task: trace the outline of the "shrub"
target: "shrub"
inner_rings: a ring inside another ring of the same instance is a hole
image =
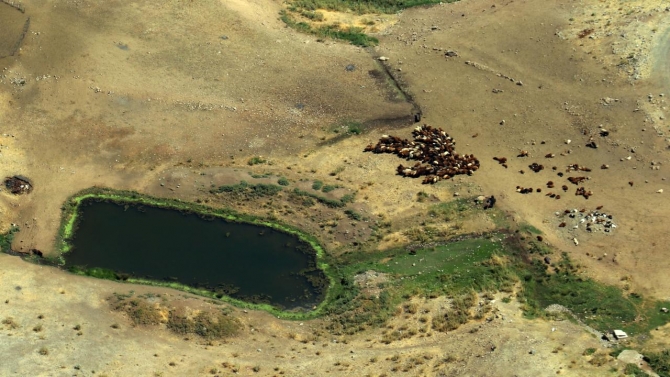
[[[191,333],[196,334],[207,339],[217,339],[226,338],[234,335],[239,331],[240,325],[239,321],[235,318],[231,317],[220,311],[205,311],[198,313],[195,317],[191,318],[182,310],[172,310],[169,314],[167,325],[169,329],[178,334],[185,335]]]
[[[289,180],[287,178],[283,177],[282,177],[280,178],[279,178],[277,183],[282,186],[288,186],[289,184]]]
[[[321,189],[323,186],[323,182],[318,180],[315,180],[312,185],[312,189],[315,190],[321,190]]]
[[[332,191],[338,188],[338,186],[336,185],[327,185],[323,186],[322,192],[327,193]]]
[[[133,323],[135,325],[156,325],[160,323],[162,318],[159,308],[150,304],[146,300],[140,299],[125,299],[117,302],[112,308],[117,311],[122,311],[126,313]]]
[[[348,209],[344,211],[347,216],[351,219],[354,220],[359,221],[362,219],[362,215],[353,210],[349,209]]]
[[[5,317],[7,318],[3,319],[2,324],[6,325],[7,326],[11,329],[16,329],[20,326],[19,325],[13,318],[14,317]]]
[[[652,369],[661,377],[670,377],[670,350],[665,350],[659,353],[648,353],[644,358]]]
[[[251,158],[247,161],[248,165],[253,166],[253,165],[262,164],[267,162],[268,161],[259,156],[256,156]]]

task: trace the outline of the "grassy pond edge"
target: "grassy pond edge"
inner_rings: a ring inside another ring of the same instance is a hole
[[[302,241],[309,243],[315,253],[317,267],[328,277],[329,283],[324,299],[312,310],[306,312],[302,311],[289,311],[281,310],[269,304],[263,304],[251,303],[227,296],[217,297],[215,293],[204,289],[200,289],[174,282],[168,282],[130,277],[124,282],[170,288],[229,303],[240,308],[266,311],[280,318],[298,320],[315,318],[323,314],[324,309],[332,302],[332,291],[335,281],[328,264],[324,261],[325,255],[324,249],[316,238],[296,228],[280,222],[246,214],[241,214],[231,209],[225,208],[219,209],[191,202],[175,199],[154,197],[133,191],[119,190],[97,187],[93,187],[79,192],[67,199],[62,207],[62,215],[55,248],[59,254],[57,258],[57,264],[62,266],[64,262],[63,255],[70,251],[72,247],[68,240],[73,236],[76,229],[79,206],[84,199],[96,199],[107,200],[120,203],[147,205],[167,209],[193,212],[199,215],[212,216],[231,222],[245,223],[253,225],[268,227],[278,231],[296,236]],[[111,271],[99,268],[92,268],[85,270],[73,270],[75,274],[95,277],[110,280],[119,281]]]

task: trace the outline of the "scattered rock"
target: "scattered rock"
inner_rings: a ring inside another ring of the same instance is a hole
[[[16,175],[12,177],[6,177],[4,184],[7,189],[13,194],[17,195],[26,193],[26,194],[31,192],[33,188],[31,181],[27,177]]]
[[[617,360],[624,362],[624,363],[633,364],[639,365],[639,364],[643,359],[643,355],[634,350],[624,350],[617,356]]]

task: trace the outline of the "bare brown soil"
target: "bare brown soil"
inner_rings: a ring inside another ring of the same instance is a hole
[[[13,222],[21,227],[12,247],[18,251],[40,250],[53,256],[62,202],[78,191],[96,185],[206,203],[279,218],[315,234],[333,254],[370,244],[368,250],[406,244],[434,201],[417,201],[419,191],[442,202],[458,196],[496,195],[498,205],[516,221],[529,223],[544,232],[544,241],[567,253],[599,281],[630,287],[646,296],[668,299],[667,252],[668,193],[667,74],[661,59],[668,52],[660,37],[667,34],[668,14],[660,1],[508,1],[474,0],[404,11],[377,35],[381,44],[371,51],[295,33],[277,20],[282,2],[269,0],[135,2],[27,1],[23,4],[32,23],[18,53],[0,60],[0,177],[23,175],[31,179],[33,191],[22,196],[0,191],[0,227],[5,231]],[[416,335],[385,345],[382,328],[347,337],[332,337],[321,331],[323,319],[301,323],[277,320],[265,313],[235,311],[245,328],[238,336],[214,345],[192,336],[187,341],[158,326],[133,327],[121,312],[112,312],[106,299],[114,292],[158,293],[177,306],[197,307],[212,305],[174,291],[83,278],[0,254],[1,316],[15,318],[19,328],[2,327],[0,375],[55,375],[96,371],[96,375],[229,375],[235,367],[241,375],[398,375],[477,375],[606,375],[616,360],[596,368],[582,352],[600,344],[576,324],[523,319],[515,303],[494,302],[498,314],[447,333],[420,333],[420,316],[397,315],[389,325],[416,329]],[[462,176],[430,186],[395,175],[398,157],[361,152],[384,133],[410,138],[414,106],[400,99],[390,81],[379,80],[380,56],[388,57],[387,67],[421,107],[424,123],[443,128],[457,141],[456,152],[477,155],[483,166],[472,176]],[[324,195],[332,199],[357,191],[353,208],[369,220],[360,223],[322,205],[304,206],[287,193],[295,187],[308,191],[314,179],[343,187]],[[278,198],[247,202],[209,194],[210,187],[241,181],[273,183],[282,176],[292,183]],[[619,226],[611,235],[560,227],[555,213],[571,208],[592,210],[601,204]],[[0,57],[23,24],[22,14],[0,2],[0,45]],[[444,235],[491,230],[496,226],[488,217],[475,215],[443,226]],[[566,180],[570,163],[592,168],[582,186],[594,193],[588,200],[573,194],[577,187]],[[371,125],[362,135],[343,136],[332,132],[348,119]],[[548,180],[570,186],[557,200],[546,197]],[[449,304],[439,298],[416,303],[433,315]],[[371,239],[373,225],[388,224],[382,239]],[[662,346],[667,327],[652,332],[652,341]],[[515,186],[542,188],[542,193],[518,194]],[[260,155],[269,163],[249,166],[247,160]],[[45,315],[43,331],[34,331],[39,313]],[[535,174],[527,166],[536,161],[546,168]],[[508,169],[493,161],[493,157],[508,157]],[[270,178],[252,178],[248,172],[272,174]],[[455,50],[459,56],[445,57],[446,50]],[[599,135],[601,126],[610,132],[606,138]],[[591,136],[599,148],[587,148]],[[83,335],[71,329],[80,323]]]

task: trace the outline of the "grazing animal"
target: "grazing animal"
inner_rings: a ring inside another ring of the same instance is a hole
[[[517,157],[527,157],[528,155],[528,151],[524,150],[521,150],[519,154],[518,153]]]
[[[568,177],[568,181],[576,185],[578,185],[585,180],[589,179],[586,177]]]
[[[393,153],[405,159],[418,161],[414,166],[408,167],[399,164],[396,170],[398,175],[406,177],[414,177],[425,176],[422,183],[431,184],[443,179],[449,179],[458,174],[465,174],[470,175],[480,167],[480,161],[472,154],[461,155],[455,152],[455,141],[445,132],[441,129],[426,125],[415,128],[412,132],[414,141],[384,134],[376,145],[369,144],[365,149],[366,152],[381,153]],[[418,113],[414,116],[420,119],[421,113]]]
[[[491,208],[495,205],[496,201],[495,197],[493,195],[485,199],[485,204],[484,208],[485,210]]]
[[[588,200],[589,197],[593,195],[592,191],[585,191],[587,190],[583,187],[578,187],[575,193],[576,196],[582,196],[586,199]]]
[[[533,163],[529,165],[529,168],[536,173],[544,169],[544,166],[540,164],[534,163]]]

